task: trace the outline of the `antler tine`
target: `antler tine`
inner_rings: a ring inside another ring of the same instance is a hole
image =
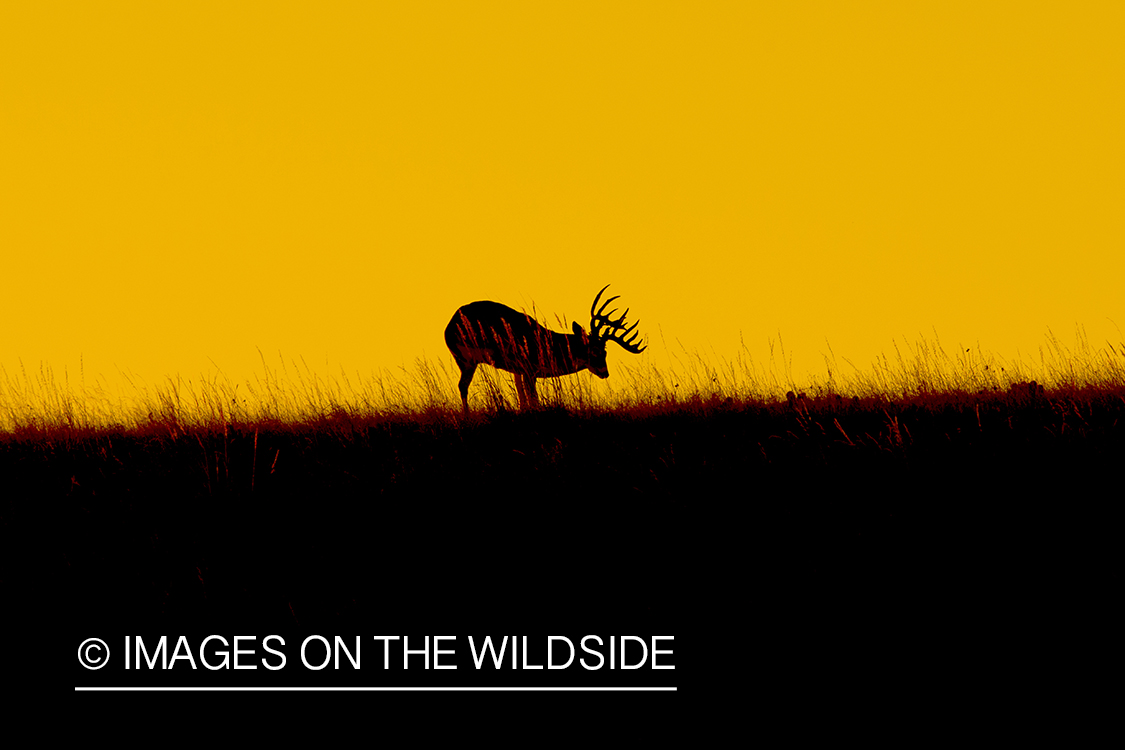
[[[616,308],[609,313],[605,315],[606,322],[615,327],[620,327],[624,322],[630,309],[627,307],[625,311],[618,319],[614,320],[610,317],[617,312]]]
[[[618,329],[622,331],[621,335],[624,337],[635,330],[639,324],[639,320],[627,327],[621,325]],[[620,322],[623,323],[624,321],[624,315]]]
[[[639,332],[634,332],[631,336],[626,339],[623,333],[621,337],[611,337],[610,339],[622,346],[627,352],[638,354],[647,349],[647,344],[643,345],[637,340],[640,336]]]
[[[597,311],[594,315],[597,317],[604,318],[608,319],[608,315],[605,315],[604,312],[605,308],[614,301],[620,297],[620,295],[617,295],[606,300]],[[610,315],[618,309],[615,308],[610,314]]]
[[[626,319],[629,311],[628,307],[618,318],[612,318],[618,311],[617,307],[606,313],[606,309],[611,303],[620,298],[620,295],[616,295],[601,302],[601,297],[609,285],[607,284],[596,296],[591,308],[591,336],[602,340],[606,342],[613,341],[629,352],[638,354],[648,347],[639,343],[638,339],[640,335],[636,330],[639,324],[639,320],[630,325],[626,325]]]
[[[646,345],[641,346],[638,340],[641,334],[635,330],[640,322],[639,320],[627,327],[617,327],[614,333],[605,336],[606,341],[613,341],[629,352],[638,354],[648,346]]]
[[[595,309],[602,294],[608,288],[609,284],[606,284],[597,294],[594,301],[591,306],[591,316],[592,318],[596,316]]]

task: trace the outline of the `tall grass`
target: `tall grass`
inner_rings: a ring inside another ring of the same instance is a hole
[[[614,358],[611,379],[602,382],[587,373],[538,381],[542,404],[582,413],[613,410],[624,411],[783,403],[795,397],[834,397],[932,403],[1029,387],[1062,394],[1093,390],[1125,397],[1125,344],[1093,347],[1080,328],[1071,347],[1050,332],[1036,359],[1007,360],[974,347],[947,348],[938,337],[894,344],[892,355],[884,354],[865,367],[829,352],[823,374],[797,378],[781,338],[770,342],[768,361],[756,360],[744,343],[732,361],[706,356],[678,344],[664,347],[668,362],[659,366],[652,356]],[[173,377],[153,385],[123,372],[119,387],[112,388],[103,376],[88,382],[81,367],[76,378],[65,370],[60,375],[44,364],[35,370],[0,371],[0,432],[27,436],[112,430],[164,432],[173,437],[191,429],[245,425],[257,427],[336,424],[387,418],[455,420],[461,415],[457,369],[450,358],[417,359],[412,366],[365,375],[341,371],[334,377],[313,372],[303,360],[267,362],[263,356],[261,373],[239,383],[219,373],[195,378]],[[476,412],[494,413],[518,408],[512,375],[481,366],[470,390],[470,407]]]

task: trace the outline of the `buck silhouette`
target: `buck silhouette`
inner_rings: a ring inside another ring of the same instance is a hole
[[[478,365],[485,364],[513,373],[521,409],[539,405],[535,379],[573,374],[587,369],[600,378],[607,379],[606,344],[612,341],[630,353],[639,354],[648,346],[638,343],[637,322],[627,326],[625,320],[629,309],[616,319],[611,318],[618,310],[604,311],[619,295],[607,299],[598,306],[607,284],[596,296],[592,305],[589,335],[576,321],[570,334],[554,332],[540,325],[530,316],[497,302],[479,301],[464,305],[456,311],[445,330],[445,340],[461,372],[459,387],[465,414],[468,414],[468,390]]]

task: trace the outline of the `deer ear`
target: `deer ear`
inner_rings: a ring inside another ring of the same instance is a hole
[[[582,326],[577,322],[573,322],[572,327],[575,335],[585,336],[585,332]]]

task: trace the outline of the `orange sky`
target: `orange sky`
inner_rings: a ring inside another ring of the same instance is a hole
[[[1049,328],[1067,341],[1082,324],[1094,345],[1121,342],[1125,318],[1125,4],[1104,2],[662,3],[648,2],[7,3],[0,10],[0,316],[0,363],[8,372],[40,364],[113,376],[123,370],[149,380],[221,370],[236,381],[260,368],[259,352],[304,360],[320,370],[368,373],[425,358],[448,358],[441,332],[458,304],[488,298],[585,323],[593,294],[606,283],[628,303],[652,344],[642,357],[662,366],[676,342],[707,357],[732,357],[744,339],[752,357],[769,359],[768,338],[781,335],[797,369],[820,372],[827,347],[863,367],[898,339],[933,335],[1007,356],[1037,351]],[[610,366],[632,356],[611,347]]]

